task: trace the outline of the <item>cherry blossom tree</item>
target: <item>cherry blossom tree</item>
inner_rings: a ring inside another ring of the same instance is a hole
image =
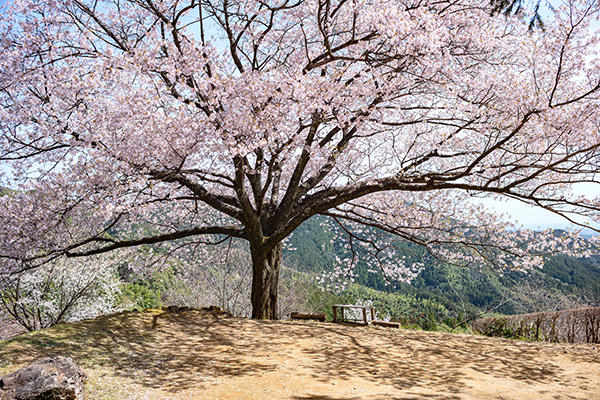
[[[132,246],[164,244],[169,252],[201,243],[219,243],[231,238],[248,241],[251,257],[253,318],[275,318],[282,243],[304,221],[317,214],[330,216],[351,239],[371,248],[379,267],[394,279],[411,279],[416,267],[394,263],[395,256],[381,257],[389,247],[374,241],[360,226],[368,225],[425,247],[434,256],[458,263],[494,262],[512,268],[537,266],[540,254],[562,249],[581,250],[573,237],[536,234],[510,227],[505,218],[486,211],[473,197],[509,198],[544,208],[582,226],[597,218],[598,200],[571,190],[579,184],[598,184],[600,70],[597,55],[598,36],[591,23],[599,14],[596,0],[565,0],[545,22],[545,30],[528,30],[527,18],[494,16],[494,6],[475,0],[432,1],[396,0],[15,0],[0,20],[0,159],[3,165],[2,185],[16,190],[0,199],[0,254],[4,273],[34,268],[57,257],[84,257]],[[351,271],[352,259],[340,261],[339,272]]]
[[[35,269],[9,275],[0,276],[0,305],[13,319],[29,331],[46,328],[62,322],[75,321],[117,311],[118,310],[116,298],[119,293],[120,283],[113,254],[111,257],[103,256],[96,256],[88,258],[70,259],[62,257]]]

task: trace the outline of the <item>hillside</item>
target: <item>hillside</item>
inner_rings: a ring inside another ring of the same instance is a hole
[[[42,356],[64,355],[73,357],[88,374],[88,400],[195,399],[288,399],[303,400],[473,399],[593,399],[600,391],[600,346],[521,342],[475,336],[309,322],[261,321],[221,317],[198,311],[171,314],[160,308],[141,312],[129,312],[71,324],[65,324],[0,343],[0,375],[16,370],[20,366]]]
[[[341,257],[345,250],[343,241],[337,240],[322,218],[312,218],[301,225],[291,237],[288,246],[284,251],[284,262],[280,282],[280,316],[285,319],[293,311],[331,313],[331,304],[371,301],[382,318],[387,316],[404,324],[430,330],[445,330],[460,325],[465,326],[464,321],[490,309],[500,314],[515,314],[557,310],[600,305],[600,255],[588,260],[562,256],[551,257],[543,268],[537,269],[526,275],[519,272],[502,273],[488,268],[465,268],[443,264],[427,257],[419,246],[404,242],[397,242],[399,253],[411,260],[422,261],[426,267],[410,284],[400,283],[395,286],[386,286],[382,275],[370,272],[364,260],[368,257],[359,246],[359,261],[356,267],[356,281],[345,290],[337,293],[323,292],[316,283],[318,274],[331,270],[337,264],[336,257]],[[118,309],[145,308],[176,304],[198,307],[216,304],[238,315],[249,315],[251,277],[246,258],[233,258],[224,266],[204,266],[205,274],[189,274],[172,267],[146,274],[134,274],[126,262],[119,266],[122,283],[122,295],[116,300]],[[4,336],[0,327],[0,340]]]
[[[502,303],[497,311],[504,314],[514,314],[570,308],[581,306],[600,306],[600,256],[587,259],[559,255],[548,258],[544,266],[527,274],[520,272],[502,272],[487,268],[464,268],[443,264],[427,256],[419,246],[400,241],[397,245],[400,253],[412,260],[421,261],[425,264],[424,270],[409,284],[400,283],[394,287],[387,286],[381,274],[369,272],[364,261],[369,256],[359,248],[356,283],[340,295],[346,301],[356,301],[364,299],[377,299],[379,307],[384,309],[394,317],[400,318],[407,313],[427,313],[439,321],[467,314],[474,314]],[[345,249],[339,247],[325,221],[322,216],[307,221],[298,228],[290,238],[290,250],[284,251],[284,259],[286,264],[302,271],[318,273],[331,270],[336,263],[336,256],[340,256]],[[389,303],[398,303],[397,307],[391,307]]]

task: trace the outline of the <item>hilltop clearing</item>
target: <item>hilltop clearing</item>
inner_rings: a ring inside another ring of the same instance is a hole
[[[479,399],[592,399],[600,393],[600,346],[525,342],[476,336],[311,322],[261,321],[223,317],[199,311],[168,313],[163,308],[139,312],[128,312],[70,324],[65,324],[0,343],[0,374],[8,373],[42,356],[64,355],[73,357],[90,377],[87,386],[89,399],[285,399],[306,400]]]

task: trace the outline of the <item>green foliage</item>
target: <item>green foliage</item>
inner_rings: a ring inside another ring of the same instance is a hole
[[[154,308],[162,306],[160,290],[152,286],[149,282],[143,281],[131,283],[124,283],[121,288],[121,294],[120,303],[125,306],[131,306],[131,308],[142,310],[148,308]]]
[[[563,255],[557,255],[549,259],[545,264],[543,270],[544,274],[548,277],[559,281],[563,285],[556,285],[561,291],[570,292],[574,292],[578,290],[586,291],[589,295],[595,298],[600,298],[600,257],[596,256],[588,259],[584,258],[576,258]]]
[[[508,272],[503,274],[488,268],[468,268],[444,264],[430,258],[420,246],[407,242],[397,241],[395,245],[408,262],[425,261],[425,268],[410,284],[400,283],[390,287],[380,273],[369,272],[365,260],[368,255],[358,246],[359,256],[355,271],[355,284],[340,294],[324,293],[315,286],[306,293],[306,300],[302,308],[323,312],[331,319],[331,305],[337,303],[353,303],[360,300],[373,300],[376,308],[383,316],[387,315],[409,326],[427,329],[443,329],[442,326],[453,327],[470,317],[497,305],[507,298],[519,299],[515,294],[523,280],[533,277],[542,289],[539,295],[554,298],[567,295],[574,298],[584,296],[592,301],[600,302],[600,258],[582,259],[558,255],[547,260],[545,267],[526,276],[520,272]],[[326,217],[318,216],[310,219],[301,225],[290,238],[288,248],[283,250],[284,264],[304,273],[302,279],[314,279],[314,274],[331,271],[336,264],[336,255],[341,256],[345,250],[327,224]],[[132,278],[123,288],[125,300],[137,308],[155,307],[160,305],[167,289],[185,292],[190,289],[175,278],[175,265],[169,269],[148,279]],[[528,305],[508,301],[497,310],[501,314],[511,314],[538,311],[526,309]],[[459,329],[469,329],[464,322]]]
[[[164,305],[162,302],[162,295],[167,287],[174,281],[174,272],[172,267],[153,274],[150,278],[138,277],[130,277],[130,281],[123,283],[121,289],[122,295],[120,300],[123,306],[129,306],[134,309],[156,308]]]
[[[315,313],[325,313],[327,321],[333,321],[333,316],[332,305],[336,304],[340,304],[344,302],[343,297],[320,289],[315,286],[315,290],[310,298],[309,303],[310,305],[309,310],[315,310]]]
[[[414,294],[396,293],[389,293],[380,291],[357,284],[351,286],[337,297],[337,301],[341,303],[355,304],[361,302],[370,301],[375,309],[378,313],[378,318],[385,318],[389,316],[390,320],[400,322],[403,326],[408,327],[419,328],[427,330],[435,330],[438,324],[438,320],[448,315],[448,311],[444,305],[433,299],[427,298],[420,298]]]
[[[294,266],[297,270],[305,272],[321,272],[330,269],[330,267],[335,260],[332,254],[333,245],[331,241],[335,236],[325,227],[321,225],[326,219],[318,216],[305,221],[300,228],[295,231],[290,238],[290,248],[284,249],[283,254],[284,264],[290,266]]]
[[[494,321],[489,327],[489,336],[502,337],[513,339],[520,339],[520,336],[517,331],[512,328],[508,322],[508,318],[504,317],[499,317],[492,320]]]
[[[415,326],[433,328],[431,321],[451,327],[471,316],[498,305],[505,299],[519,298],[518,293],[523,282],[533,277],[541,289],[538,295],[544,298],[555,299],[566,296],[573,298],[585,298],[593,305],[600,302],[600,257],[586,259],[557,255],[548,259],[543,268],[528,275],[518,272],[501,272],[487,268],[468,268],[444,264],[430,258],[420,246],[406,242],[396,242],[397,249],[410,261],[425,261],[425,269],[409,284],[400,283],[393,287],[388,286],[381,274],[369,272],[363,258],[369,257],[359,250],[359,260],[355,270],[355,280],[357,284],[338,296],[332,295],[322,300],[326,306],[325,312],[330,316],[333,302],[344,303],[364,299],[372,299],[381,312]],[[297,228],[289,240],[291,249],[284,250],[284,263],[307,272],[319,273],[332,270],[335,265],[335,255],[341,255],[345,249],[337,241],[331,242],[334,235],[329,229],[325,217],[313,217]],[[523,309],[528,305],[507,301],[496,311],[502,314],[510,314],[539,311]],[[462,329],[468,329],[464,323]]]
[[[164,306],[162,299],[165,292],[176,288],[182,291],[189,290],[189,288],[184,286],[180,280],[178,280],[176,275],[178,264],[173,264],[159,271],[157,271],[150,276],[146,276],[138,275],[132,272],[127,265],[122,265],[120,269],[120,273],[122,281],[120,303],[123,307],[140,310]]]

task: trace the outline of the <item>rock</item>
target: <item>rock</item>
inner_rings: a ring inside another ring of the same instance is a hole
[[[211,313],[216,316],[217,315],[222,315],[227,317],[231,317],[233,315],[227,311],[222,309],[217,306],[212,305],[205,309],[205,310]]]
[[[167,307],[167,311],[171,313],[177,313],[179,309],[179,306],[175,305],[170,305]]]
[[[193,310],[192,309],[191,307],[185,306],[183,306],[171,305],[167,307],[167,311],[171,313],[179,313],[189,311]]]
[[[69,357],[58,356],[54,358],[45,358],[7,375],[0,377],[0,400],[84,400],[84,384],[86,380],[86,376],[79,366]]]
[[[227,311],[222,309],[217,306],[211,305],[211,306],[199,309],[193,308],[185,306],[170,305],[166,307],[166,311],[170,313],[180,313],[190,311],[197,311],[208,312],[216,316],[221,315],[230,317],[232,315]]]

